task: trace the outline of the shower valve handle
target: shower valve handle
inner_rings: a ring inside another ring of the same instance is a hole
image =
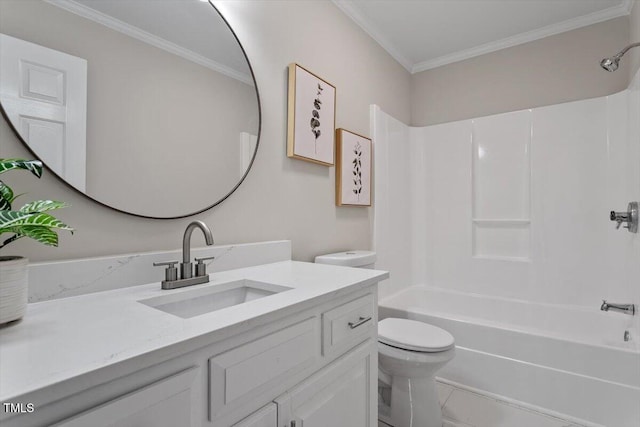
[[[618,212],[612,211],[610,213],[610,220],[613,221],[617,222],[616,227],[616,229],[619,229],[622,224],[622,223],[627,221],[627,214],[622,212]]]
[[[622,224],[625,223],[627,224],[623,227],[626,228],[631,232],[636,233],[638,232],[638,202],[630,202],[628,206],[627,212],[620,212],[610,211],[610,220],[617,222],[616,229],[619,229]]]

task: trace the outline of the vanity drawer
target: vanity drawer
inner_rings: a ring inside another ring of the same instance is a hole
[[[357,344],[359,338],[367,337],[371,333],[371,329],[375,327],[376,318],[375,313],[375,300],[373,294],[369,294],[364,296],[323,313],[322,318],[323,355],[329,354],[333,349],[342,348],[344,346]]]
[[[235,408],[268,390],[275,391],[291,385],[286,383],[293,375],[313,365],[319,356],[319,336],[317,317],[313,317],[213,357],[209,359],[209,372],[210,420],[230,409]]]

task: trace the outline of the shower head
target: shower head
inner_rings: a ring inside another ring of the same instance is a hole
[[[605,58],[600,62],[601,67],[606,70],[610,72],[616,71],[618,69],[620,60],[625,53],[631,48],[640,46],[640,42],[631,44],[626,47],[621,51],[615,55],[611,57]]]

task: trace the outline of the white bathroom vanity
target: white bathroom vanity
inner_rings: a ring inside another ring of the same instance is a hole
[[[52,426],[64,427],[87,426],[214,426],[218,427],[373,426],[377,424],[377,358],[376,335],[377,313],[377,282],[388,277],[387,272],[286,261],[211,273],[210,283],[174,290],[161,290],[159,282],[30,304],[23,321],[0,330],[0,400],[13,404],[13,411],[2,411],[0,421],[3,427]]]

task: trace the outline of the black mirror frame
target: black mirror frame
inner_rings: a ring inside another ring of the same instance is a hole
[[[232,34],[243,54],[249,68],[254,85],[258,109],[258,135],[255,148],[247,169],[234,187],[225,195],[214,203],[194,212],[181,215],[165,217],[145,215],[131,212],[118,208],[114,207],[102,202],[71,185],[45,164],[43,163],[47,170],[66,186],[76,192],[98,204],[108,209],[129,215],[142,218],[153,219],[167,220],[184,218],[196,215],[211,209],[223,202],[235,192],[245,179],[250,171],[255,160],[260,143],[262,124],[262,116],[260,96],[253,68],[244,48],[240,42],[235,32],[221,12],[210,1],[208,2],[222,19]],[[34,157],[39,159],[38,156],[24,140],[9,118],[1,102],[0,104],[0,112],[12,131],[20,141]]]

